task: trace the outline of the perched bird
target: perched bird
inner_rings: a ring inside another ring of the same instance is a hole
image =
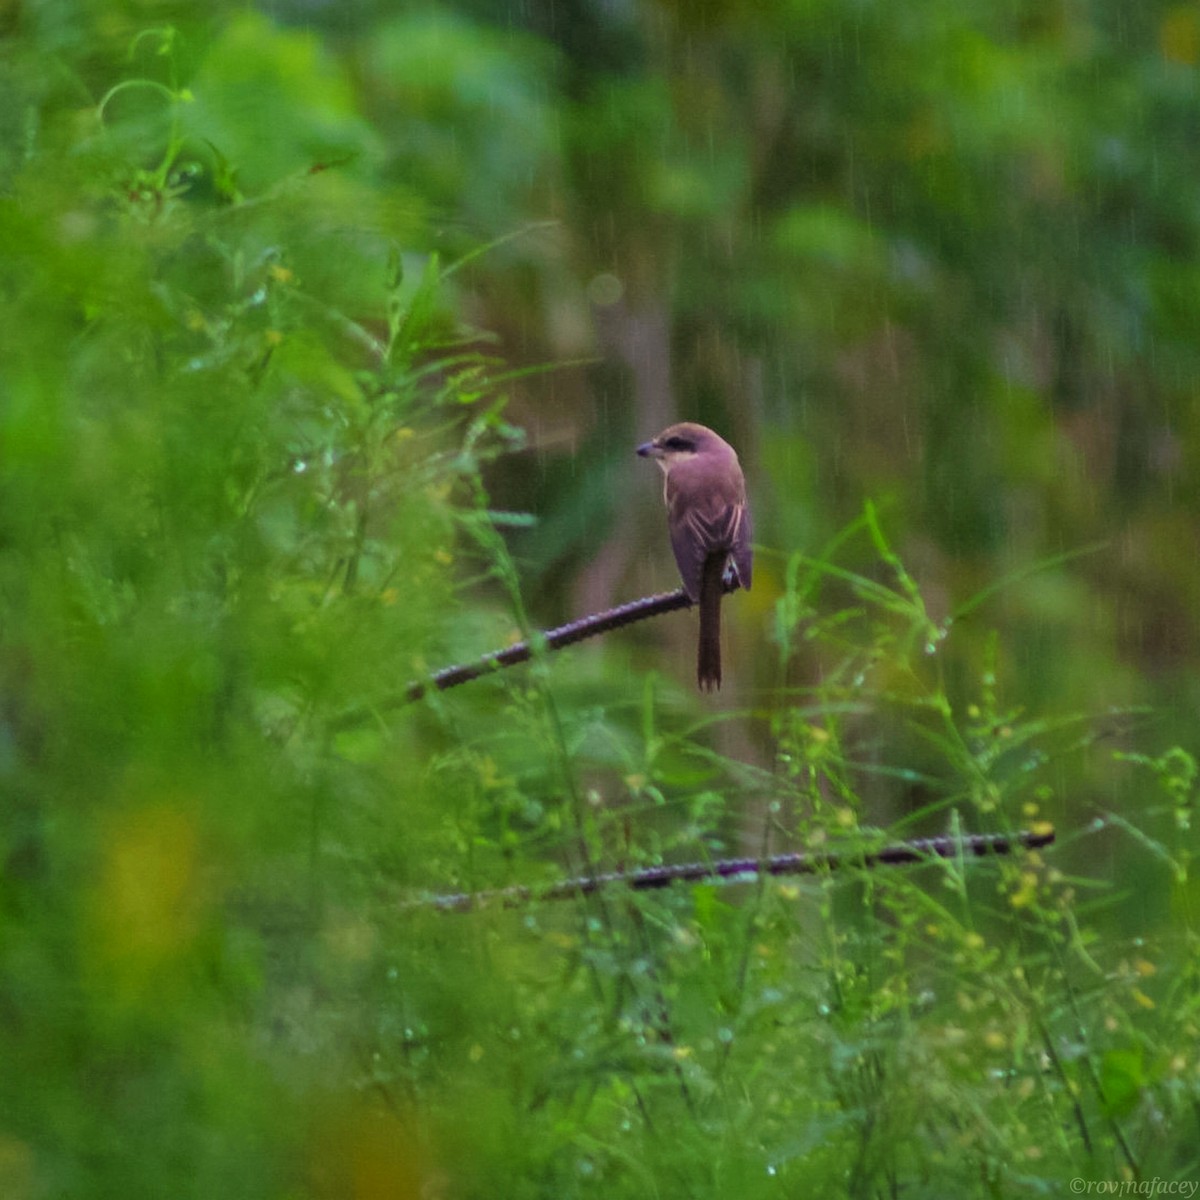
[[[725,584],[725,571],[731,562],[739,586],[750,589],[752,569],[752,525],[743,474],[735,450],[710,428],[687,422],[670,426],[651,441],[637,447],[638,455],[655,459],[665,475],[664,492],[671,544],[687,596],[701,610],[696,679],[702,691],[720,687],[722,678],[720,646],[720,606]]]

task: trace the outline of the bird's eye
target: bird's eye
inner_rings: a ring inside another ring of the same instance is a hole
[[[680,451],[687,450],[692,448],[690,442],[685,438],[677,435],[673,435],[665,441],[664,445],[668,449],[676,451]]]

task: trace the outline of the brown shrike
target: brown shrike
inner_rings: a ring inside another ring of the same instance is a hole
[[[720,648],[720,606],[725,584],[725,570],[731,562],[739,586],[750,589],[752,569],[752,525],[743,475],[735,450],[713,431],[699,424],[687,422],[670,426],[651,441],[638,447],[637,454],[656,459],[665,476],[664,491],[671,544],[687,596],[701,610],[696,680],[702,691],[720,687],[722,678]]]

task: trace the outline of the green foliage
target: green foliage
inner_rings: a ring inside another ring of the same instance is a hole
[[[0,205],[4,308],[3,645],[8,813],[4,828],[7,1130],[14,1154],[35,1153],[29,1194],[121,1186],[178,1192],[181,1160],[195,1192],[283,1189],[284,1157],[305,1142],[305,1110],[286,1101],[298,1084],[253,1068],[261,1050],[282,1069],[287,1062],[271,1031],[346,956],[356,966],[364,929],[339,916],[323,934],[329,911],[370,885],[379,862],[395,862],[405,822],[421,819],[415,787],[406,807],[382,790],[381,763],[407,758],[395,741],[369,755],[337,741],[328,725],[347,705],[368,706],[448,636],[457,509],[473,508],[478,464],[503,438],[487,359],[447,305],[436,258],[406,257],[386,226],[363,221],[371,197],[350,172],[318,171],[309,154],[327,153],[345,86],[300,87],[302,77],[324,71],[311,42],[249,20],[234,26],[187,90],[140,78],[107,91],[76,154],[38,153]],[[297,137],[245,170],[220,143],[221,73],[288,82],[278,101]],[[270,1121],[280,1102],[295,1120],[279,1124],[271,1156],[197,1155],[200,1138],[235,1139]],[[142,90],[165,110],[162,121],[123,109]],[[243,200],[236,178],[279,187]],[[335,212],[350,232],[316,237]]]
[[[1145,376],[1144,408],[1180,403],[1195,350],[1186,317],[1197,218],[1185,151],[1149,169],[1135,117],[1178,139],[1189,111],[1197,22],[1181,9],[1113,18],[979,5],[636,5],[636,20],[505,12],[212,5],[179,2],[145,25],[142,4],[17,5],[0,81],[0,1055],[0,1194],[9,1195],[481,1196],[1026,1194],[1095,1181],[1187,1180],[1200,1081],[1192,837],[1196,749],[1170,740],[1191,718],[1101,639],[1175,594],[1140,544],[1120,566],[1107,550],[1123,453],[1106,460],[1107,409],[1064,439],[1065,417]],[[585,350],[584,276],[594,271],[631,374],[669,296],[668,351],[699,411],[729,409],[758,442],[756,589],[726,605],[744,691],[716,715],[648,666],[649,635],[630,631],[404,706],[408,681],[537,629],[568,587],[553,571],[614,527],[640,549],[614,447],[646,413],[605,392],[538,391],[544,349]],[[441,913],[431,895],[800,846],[839,849],[852,865],[800,883],[758,880]],[[1011,832],[1054,825],[1055,851],[867,870],[855,853],[930,830]],[[1187,543],[1188,523],[1146,501],[1159,482],[1143,464],[1133,520],[1161,561]],[[528,455],[513,410],[543,457],[542,422],[582,447],[568,466]],[[1123,607],[1108,581],[1123,569],[1154,585]],[[1152,217],[1148,241],[1113,236],[1134,212]],[[507,511],[534,479],[544,486],[537,514]],[[552,542],[526,554],[513,528]]]

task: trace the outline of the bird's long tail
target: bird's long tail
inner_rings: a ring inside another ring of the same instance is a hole
[[[727,553],[708,555],[703,568],[699,598],[700,620],[697,666],[697,681],[701,690],[710,691],[721,686],[722,678],[720,639],[720,610],[723,591],[723,575]]]

